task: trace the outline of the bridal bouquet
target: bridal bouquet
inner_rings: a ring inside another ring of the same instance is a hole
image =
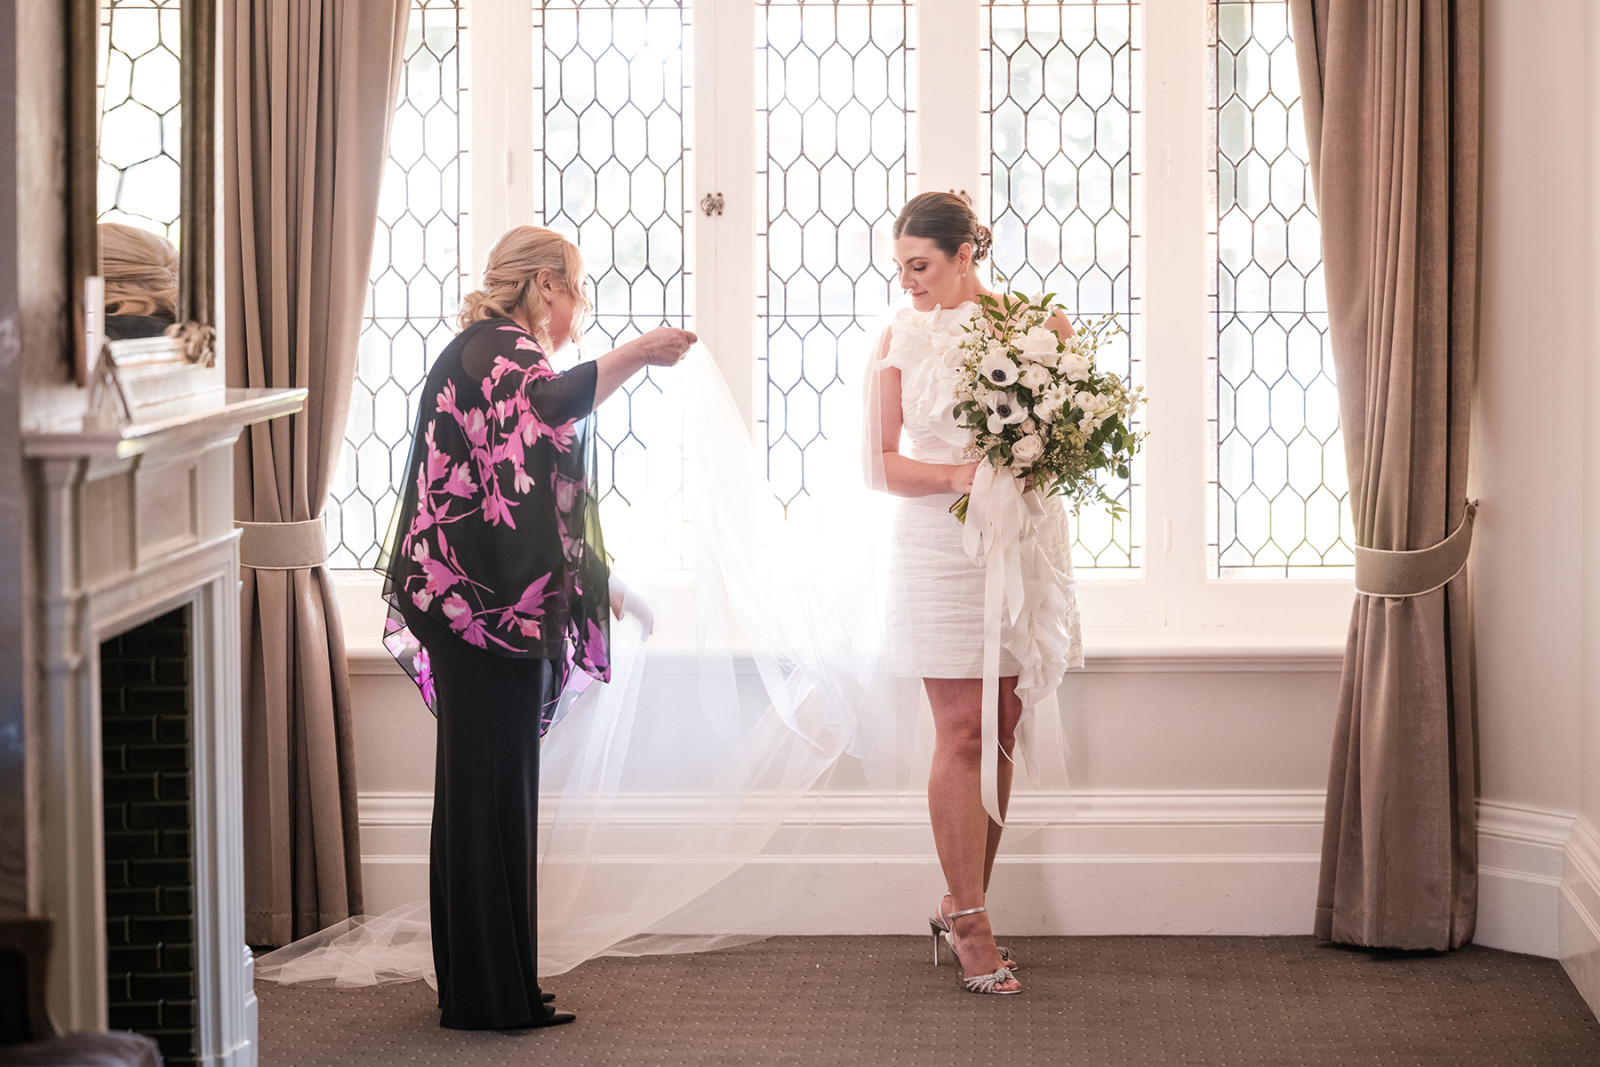
[[[1064,343],[1046,323],[1059,309],[1049,293],[1035,301],[1021,295],[979,296],[979,308],[960,343],[955,394],[955,420],[973,433],[967,453],[1015,476],[1030,478],[1034,491],[1070,497],[1076,509],[1096,498],[1117,513],[1126,511],[1106,494],[1098,479],[1101,471],[1128,479],[1130,463],[1146,433],[1131,429],[1132,417],[1144,401],[1142,386],[1130,390],[1119,376],[1096,370],[1095,356],[1109,338],[1122,331],[1111,314],[1080,324],[1074,337]],[[951,509],[964,523],[969,496],[964,496]]]

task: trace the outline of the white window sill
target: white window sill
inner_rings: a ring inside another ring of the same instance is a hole
[[[1285,635],[1223,635],[1154,633],[1121,628],[1088,628],[1084,633],[1085,673],[1199,673],[1240,672],[1256,673],[1337,671],[1341,667],[1346,641],[1344,633]],[[381,580],[367,572],[335,571],[345,631],[347,660],[352,676],[400,674],[400,669],[381,641],[384,607],[380,594]],[[695,670],[696,652],[692,633],[682,626],[678,632],[661,629],[651,638],[652,668],[667,674]],[[657,590],[658,615],[668,617],[672,590]],[[672,613],[687,619],[691,611]]]

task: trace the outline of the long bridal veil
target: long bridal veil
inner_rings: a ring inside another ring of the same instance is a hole
[[[868,489],[861,466],[863,427],[829,425],[830,438],[807,453],[806,498],[785,508],[765,480],[765,460],[709,354],[698,345],[682,366],[686,409],[684,506],[692,537],[692,569],[656,584],[657,634],[648,639],[632,616],[613,626],[612,682],[569,694],[542,747],[538,890],[538,960],[540,976],[559,974],[594,956],[711,949],[797,929],[795,917],[817,890],[781,876],[751,878],[826,831],[810,815],[832,782],[885,807],[921,804],[932,734],[917,680],[891,677],[882,649],[891,497]],[[358,917],[257,959],[257,975],[275,980],[362,985],[432,976],[426,906],[416,903],[378,917]],[[1064,786],[1064,762],[1028,767],[1036,783]],[[1051,737],[1039,750],[1061,752],[1059,714],[1035,716]],[[871,394],[872,372],[864,355],[853,397]],[[851,423],[867,404],[848,403],[830,414]]]

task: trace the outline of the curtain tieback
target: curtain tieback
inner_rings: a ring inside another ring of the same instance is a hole
[[[1444,587],[1464,570],[1468,561],[1478,501],[1468,500],[1461,523],[1441,542],[1426,549],[1403,551],[1381,550],[1356,546],[1355,551],[1355,590],[1360,595],[1390,598],[1404,598],[1420,596]]]
[[[240,565],[256,569],[285,570],[307,569],[323,565],[327,559],[326,531],[324,519],[320,518],[296,522],[266,523],[236,521],[235,526],[241,531],[240,546]]]

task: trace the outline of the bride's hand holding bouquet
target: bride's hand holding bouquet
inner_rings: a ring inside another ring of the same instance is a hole
[[[1034,300],[1022,295],[979,295],[979,312],[965,329],[957,368],[955,416],[972,433],[967,455],[1024,481],[1034,492],[1071,498],[1075,510],[1096,498],[1116,513],[1126,511],[1105,493],[1098,476],[1103,471],[1124,479],[1146,432],[1132,430],[1132,418],[1144,401],[1142,386],[1130,389],[1118,375],[1096,369],[1096,355],[1109,338],[1122,331],[1111,314],[1089,321],[1064,341],[1049,324],[1065,311],[1052,303],[1053,293]],[[964,495],[951,509],[964,523],[970,495]]]

